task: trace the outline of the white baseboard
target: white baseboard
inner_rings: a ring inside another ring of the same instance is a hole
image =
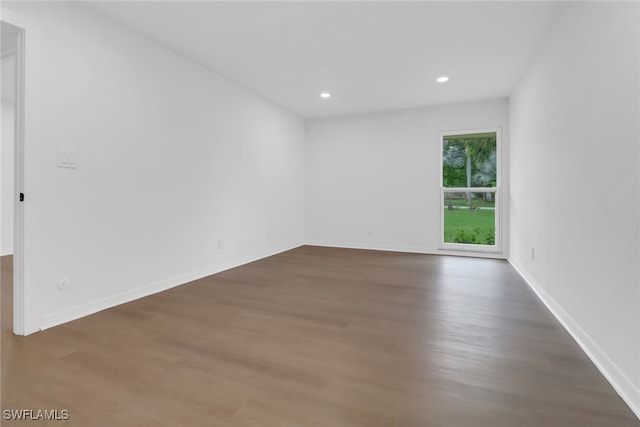
[[[598,369],[633,412],[640,420],[640,390],[619,368],[599,346],[561,306],[542,288],[538,282],[534,279],[520,266],[511,259],[507,259],[513,267],[523,278],[528,285],[554,316],[573,338]]]
[[[428,250],[423,248],[398,245],[377,244],[375,243],[369,244],[342,242],[312,241],[308,241],[304,244],[310,246],[329,247],[351,249],[357,249],[383,251],[411,253],[433,255],[443,255],[500,259],[506,259],[505,255],[494,253],[489,253],[467,252],[460,251],[434,250]]]
[[[157,282],[114,295],[98,299],[47,315],[42,316],[40,329],[43,330],[84,317],[109,308],[157,293],[190,282],[264,258],[302,246],[302,243],[295,243],[272,248],[266,251],[224,262],[194,272],[173,277]]]

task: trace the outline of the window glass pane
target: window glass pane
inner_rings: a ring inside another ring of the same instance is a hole
[[[471,134],[449,135],[443,137],[442,170],[444,187],[496,187],[496,132]]]
[[[496,241],[495,228],[495,218],[496,209],[495,192],[452,192],[444,191],[444,243],[455,243],[494,246]],[[468,205],[468,200],[472,201]]]

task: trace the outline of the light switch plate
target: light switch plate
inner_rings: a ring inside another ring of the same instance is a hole
[[[58,148],[58,167],[75,169],[77,168],[75,155],[75,151],[70,149]]]

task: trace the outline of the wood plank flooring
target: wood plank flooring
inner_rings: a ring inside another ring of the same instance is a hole
[[[4,421],[2,425],[106,426],[249,427],[639,427],[639,422],[571,338],[540,303],[516,272],[505,261],[312,247],[302,247],[26,337],[11,335],[11,258],[2,258],[2,409],[68,409],[69,421]]]

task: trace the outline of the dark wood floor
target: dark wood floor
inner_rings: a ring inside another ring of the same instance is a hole
[[[101,426],[349,427],[354,426],[437,427],[636,427],[640,424],[602,376],[506,261],[309,247],[303,247],[26,337],[15,337],[10,332],[10,259],[2,259],[2,409],[69,409],[71,418],[50,425]],[[26,422],[5,422],[1,425],[31,425]],[[39,420],[32,425],[49,425]]]

